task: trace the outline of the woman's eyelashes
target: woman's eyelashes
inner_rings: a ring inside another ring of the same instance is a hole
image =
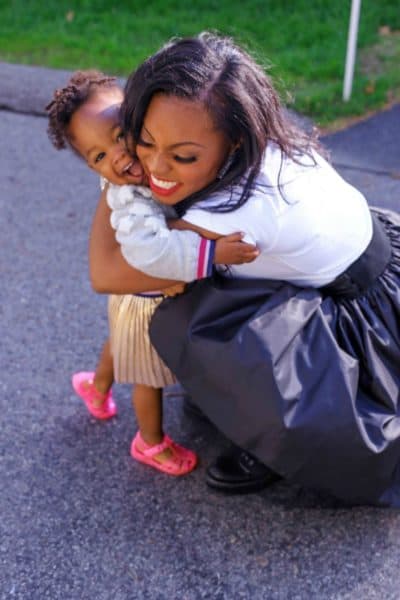
[[[174,161],[184,164],[188,164],[193,163],[197,161],[197,157],[192,155],[192,156],[183,156],[175,154],[171,156]],[[155,145],[151,142],[147,141],[142,138],[139,138],[136,144],[145,148],[151,148]]]
[[[187,157],[183,157],[178,155],[174,155],[174,157],[173,157],[175,161],[185,164],[189,164],[195,162],[197,159],[197,157],[193,156]]]

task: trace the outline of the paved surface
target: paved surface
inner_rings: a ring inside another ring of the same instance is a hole
[[[182,398],[174,394],[165,403],[167,428],[172,436],[197,450],[203,462],[189,477],[175,480],[134,463],[129,456],[129,444],[136,428],[130,407],[130,386],[116,386],[119,417],[105,424],[89,418],[81,401],[71,392],[70,375],[76,370],[92,368],[106,331],[105,299],[92,293],[88,281],[86,253],[88,232],[98,193],[96,177],[68,152],[55,153],[46,137],[46,120],[41,114],[54,86],[65,83],[67,72],[0,64],[0,110],[1,240],[0,271],[1,358],[0,395],[1,434],[0,441],[0,600],[200,600],[313,600],[398,600],[400,596],[400,514],[393,510],[342,507],[332,500],[284,483],[247,497],[225,497],[204,487],[204,466],[226,442],[209,424],[184,414]],[[371,203],[396,209],[400,195],[400,105],[324,140],[344,176],[361,188]]]

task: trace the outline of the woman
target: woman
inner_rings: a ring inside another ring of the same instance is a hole
[[[173,41],[145,62],[128,80],[121,116],[129,145],[137,144],[137,153],[147,174],[154,196],[161,202],[174,206],[180,215],[200,232],[228,233],[239,228],[247,235],[244,239],[257,244],[261,254],[254,263],[231,268],[227,275],[191,285],[184,295],[164,302],[153,317],[151,341],[198,405],[229,438],[248,453],[222,458],[208,470],[208,483],[222,489],[240,490],[263,484],[274,476],[254,459],[293,481],[330,492],[347,501],[400,506],[400,427],[399,423],[400,343],[400,216],[381,212],[372,215],[363,196],[340,177],[318,152],[315,142],[287,121],[270,79],[250,57],[228,39],[204,33],[196,38]],[[143,291],[154,284],[119,264],[118,251],[108,237],[102,248],[97,237],[103,233],[100,207],[94,226],[91,248],[93,286],[104,291]],[[98,259],[106,261],[98,271]]]

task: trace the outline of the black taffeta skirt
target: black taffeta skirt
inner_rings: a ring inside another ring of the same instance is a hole
[[[400,507],[400,215],[386,211],[378,211],[378,216],[389,238],[392,248],[391,258],[383,273],[363,293],[352,299],[329,296],[316,289],[305,289],[277,281],[230,279],[219,276],[191,284],[185,294],[164,300],[154,314],[150,328],[151,339],[159,353],[198,406],[231,441],[250,452],[280,475],[297,484],[328,492],[347,502]]]

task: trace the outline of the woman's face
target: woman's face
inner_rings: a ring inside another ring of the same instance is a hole
[[[158,201],[165,204],[172,205],[201,190],[215,180],[218,172],[228,156],[231,146],[225,135],[216,129],[208,113],[201,103],[159,93],[152,98],[145,116],[141,133],[136,148],[136,152],[148,176],[150,188]]]

